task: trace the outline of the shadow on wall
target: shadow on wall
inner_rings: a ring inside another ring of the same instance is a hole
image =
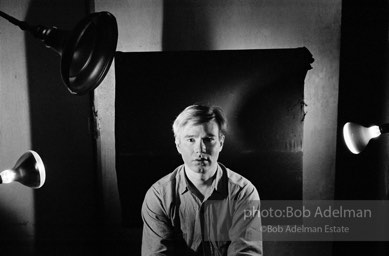
[[[35,192],[36,240],[37,255],[78,255],[83,252],[93,252],[93,247],[98,252],[97,240],[98,206],[96,184],[96,177],[92,138],[89,128],[90,105],[88,96],[76,96],[69,93],[61,80],[60,67],[60,57],[56,52],[46,49],[43,43],[28,34],[26,38],[27,64],[30,107],[32,146],[41,156],[45,164],[47,176],[46,183],[43,187]],[[86,5],[87,1],[69,0],[32,0],[29,5],[26,20],[31,25],[55,26],[62,29],[71,30],[87,13]]]

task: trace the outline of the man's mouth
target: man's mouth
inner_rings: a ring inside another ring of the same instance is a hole
[[[193,161],[203,163],[209,160],[206,158],[198,158]]]

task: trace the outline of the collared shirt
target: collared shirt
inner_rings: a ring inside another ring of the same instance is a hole
[[[142,207],[143,230],[142,245],[142,256],[157,255],[232,255],[262,255],[261,221],[259,212],[260,206],[258,192],[251,182],[242,176],[219,164],[212,185],[213,192],[208,198],[204,199],[198,191],[186,176],[184,164],[180,166],[175,170],[158,181],[147,191]]]

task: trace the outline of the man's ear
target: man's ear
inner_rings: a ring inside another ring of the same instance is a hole
[[[179,154],[181,154],[180,146],[178,138],[175,139],[176,148]]]
[[[221,151],[224,145],[225,136],[223,135],[221,135],[219,141],[220,139],[220,151]]]

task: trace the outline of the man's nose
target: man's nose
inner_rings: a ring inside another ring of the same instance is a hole
[[[205,153],[206,151],[206,147],[204,141],[200,139],[196,144],[196,149],[195,147],[196,153]]]

